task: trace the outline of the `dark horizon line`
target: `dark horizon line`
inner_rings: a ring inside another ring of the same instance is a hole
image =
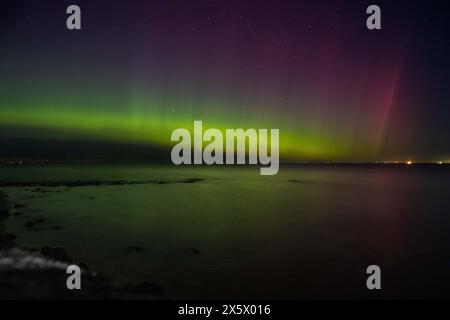
[[[159,164],[163,165],[172,164],[170,161],[152,160],[76,160],[34,160],[24,159],[6,160],[0,159],[0,165],[16,165],[39,164]],[[334,161],[330,160],[318,161],[302,161],[280,161],[280,165],[290,166],[291,165],[399,165],[403,166],[426,165],[434,165],[439,166],[450,165],[450,162],[422,161],[415,162],[413,161],[369,161]],[[199,164],[193,164],[175,165],[178,166],[196,166],[194,167],[204,166],[208,167],[215,166],[238,166],[236,167],[245,166],[261,166],[261,164],[219,164],[215,165]]]

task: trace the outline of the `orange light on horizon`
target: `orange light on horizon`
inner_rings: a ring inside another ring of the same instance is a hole
[[[411,161],[407,161],[406,163],[407,165],[411,165],[414,163]]]

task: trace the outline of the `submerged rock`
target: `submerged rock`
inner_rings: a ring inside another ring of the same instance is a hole
[[[124,249],[128,252],[142,252],[146,249],[144,247],[137,245],[132,246],[134,245],[130,246],[128,246]]]
[[[188,249],[184,249],[183,251],[188,254],[191,255],[198,255],[200,254],[200,250],[196,248],[186,248]]]
[[[5,237],[7,240],[14,241],[16,238],[17,240],[17,235],[16,235],[12,233],[7,233],[6,235],[5,233]]]
[[[0,192],[0,218],[9,216],[9,214],[8,203],[6,199],[6,195],[1,191]]]
[[[71,187],[99,186],[114,186],[129,185],[152,184],[163,184],[186,183],[194,183],[199,182],[205,180],[201,178],[187,178],[189,179],[177,180],[103,180],[85,180],[63,181],[0,181],[0,186],[9,187],[35,187],[31,192],[36,192],[45,193],[46,191],[41,187],[65,187],[67,192]]]
[[[135,293],[139,295],[150,296],[163,296],[164,294],[164,287],[160,285],[156,284],[147,281],[140,284],[135,287]]]
[[[181,182],[186,183],[194,183],[199,182],[204,180],[205,179],[197,178],[189,178],[191,179],[186,179]]]
[[[15,244],[13,239],[9,238],[4,235],[0,234],[0,250],[5,249],[7,249],[13,247]]]
[[[36,226],[36,225],[43,224],[45,221],[45,219],[41,218],[37,219],[36,219],[28,221],[25,223],[25,227],[30,228],[32,228]]]
[[[63,299],[67,300],[110,299],[163,299],[164,289],[161,285],[145,282],[135,287],[130,285],[119,286],[115,285],[108,279],[101,276],[96,273],[91,271],[82,263],[77,264],[81,268],[82,280],[82,290],[68,290],[66,285],[67,277],[66,269],[70,265],[66,262],[55,259],[44,254],[21,249],[16,247],[8,250],[0,250],[0,299],[18,300],[27,299]]]
[[[67,277],[67,268],[73,260],[64,249],[45,246],[41,250],[24,248],[19,248],[15,242],[17,236],[12,233],[3,234],[0,229],[0,300],[47,299],[66,299],[70,300],[91,299],[161,299],[165,291],[162,286],[148,282],[143,283],[136,287],[131,285],[117,286],[108,279],[89,269],[82,263],[78,264],[82,273],[82,290],[68,290],[66,285]],[[9,216],[8,203],[4,194],[0,190],[0,228],[2,219]],[[26,226],[30,228],[45,222],[42,218],[27,221]],[[52,229],[59,230],[62,226],[52,225]],[[134,250],[144,250],[144,248],[134,245]],[[14,213],[18,215],[22,213],[18,212]]]
[[[41,248],[41,253],[46,256],[58,260],[70,263],[74,260],[67,254],[67,253],[64,249],[60,248],[54,248],[46,246],[45,246]]]

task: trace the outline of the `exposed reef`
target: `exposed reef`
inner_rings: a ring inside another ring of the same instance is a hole
[[[91,270],[82,262],[77,262],[62,248],[46,246],[39,249],[21,247],[16,243],[17,235],[10,233],[4,233],[4,222],[10,215],[8,199],[7,195],[0,190],[0,299],[14,300],[21,299],[65,299],[69,300],[76,299],[157,299],[166,298],[164,289],[162,285],[146,281],[136,285],[116,285],[109,279]],[[68,290],[66,284],[68,275],[66,271],[71,262],[76,264],[82,269],[82,290]],[[31,228],[46,221],[42,219],[35,219],[27,222],[26,227]],[[15,204],[12,208],[24,208],[24,206]]]
[[[40,187],[74,187],[97,186],[113,186],[128,185],[151,184],[165,184],[188,183],[195,183],[205,180],[200,178],[187,178],[189,179],[175,180],[107,180],[103,181],[99,180],[83,180],[61,181],[0,181],[0,187],[38,187],[31,192],[46,192]]]

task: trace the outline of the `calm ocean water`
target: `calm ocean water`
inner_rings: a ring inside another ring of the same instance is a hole
[[[283,166],[277,176],[260,176],[258,168],[181,167],[150,165],[25,165],[0,167],[0,182],[97,181],[128,181],[136,184],[65,187],[43,187],[45,192],[32,192],[36,187],[0,187],[8,195],[11,203],[25,204],[21,215],[13,215],[5,221],[6,231],[17,234],[19,245],[38,248],[48,246],[64,248],[73,258],[119,283],[137,283],[149,281],[163,285],[170,298],[294,298],[437,297],[450,297],[450,169],[446,166],[425,167],[347,166]],[[370,293],[366,288],[366,267],[372,264],[380,265],[382,272],[382,291]],[[25,227],[26,221],[42,217],[46,222],[38,228]],[[184,183],[185,179],[204,179],[193,183]]]

